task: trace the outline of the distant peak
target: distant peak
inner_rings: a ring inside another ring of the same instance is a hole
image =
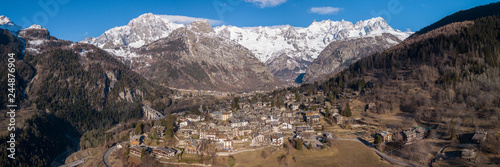
[[[211,25],[210,24],[208,20],[204,19],[199,19],[194,21],[188,25],[188,29],[197,32],[206,33],[215,32]]]
[[[17,33],[23,28],[20,26],[13,23],[15,22],[13,22],[7,17],[3,15],[1,15],[0,18],[0,28],[9,30],[9,31],[15,35],[17,35]]]
[[[46,31],[46,28],[43,28],[42,26],[35,24],[34,24],[29,27],[25,29],[37,29],[44,30],[45,29]]]
[[[13,22],[7,17],[3,15],[0,15],[0,25],[9,24],[9,23],[13,24]]]

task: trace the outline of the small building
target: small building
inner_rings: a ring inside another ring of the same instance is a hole
[[[343,124],[344,123],[344,119],[343,116],[335,112],[334,113],[332,116],[336,124]]]
[[[320,124],[320,116],[318,115],[308,115],[304,116],[306,117],[306,122],[311,125],[315,125]]]
[[[159,158],[169,158],[175,156],[175,155],[177,151],[178,150],[176,150],[172,148],[160,147],[158,147],[153,149],[153,153],[154,157]]]
[[[186,146],[185,144],[185,152],[187,153],[194,154],[198,154],[198,149],[199,145],[197,140],[193,139],[186,139],[185,142]]]
[[[230,112],[223,112],[222,115],[222,119],[220,120],[225,121],[229,119],[229,118],[233,116],[234,115]]]
[[[393,134],[389,132],[385,131],[381,131],[383,132],[379,133],[380,136],[382,136],[382,138],[385,143],[393,141],[392,140],[392,136]]]
[[[483,130],[478,130],[480,131],[476,131],[473,136],[472,139],[473,143],[478,143],[478,144],[486,140],[487,134],[487,132]]]
[[[130,154],[136,155],[137,156],[141,156],[141,153],[143,148],[139,146],[133,146],[129,147],[129,150]]]
[[[459,150],[461,151],[461,158],[464,159],[469,159],[467,160],[474,159],[476,157],[477,153],[477,151],[475,149],[471,148],[465,148],[467,149],[463,149]]]
[[[297,104],[290,104],[289,107],[291,110],[298,110],[299,109],[299,105]]]
[[[284,135],[282,134],[276,134],[272,136],[271,137],[271,144],[275,146],[281,146],[283,144],[284,140]]]
[[[403,130],[404,137],[407,143],[411,143],[415,141],[417,137],[417,133],[415,131],[411,130],[405,130],[404,132]]]
[[[228,150],[232,150],[233,148],[233,141],[228,139],[227,139],[225,140],[224,141],[224,145],[223,149]]]
[[[249,145],[253,146],[257,146],[264,145],[268,144],[268,140],[266,140],[266,137],[264,135],[260,134],[256,134],[252,139],[251,144]]]
[[[131,142],[131,145],[140,145],[140,142],[136,140],[135,140]]]

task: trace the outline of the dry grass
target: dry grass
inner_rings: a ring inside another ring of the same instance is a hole
[[[294,150],[288,155],[282,150],[277,151],[270,155],[265,159],[261,157],[261,151],[246,152],[234,155],[236,162],[236,166],[246,167],[249,166],[284,166],[284,163],[279,164],[278,157],[282,156],[286,157],[283,162],[287,162],[289,166],[295,167],[310,166],[346,166],[350,167],[361,166],[391,166],[390,164],[384,161],[377,155],[367,147],[361,143],[352,141],[339,141],[333,150],[302,150],[300,151]]]

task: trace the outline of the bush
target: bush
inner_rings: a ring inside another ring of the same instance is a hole
[[[230,156],[228,160],[228,165],[231,167],[233,167],[236,163],[236,161],[233,156]]]

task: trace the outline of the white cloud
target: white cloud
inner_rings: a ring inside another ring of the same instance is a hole
[[[310,13],[314,13],[324,15],[332,14],[336,14],[341,11],[343,10],[343,8],[331,7],[312,7],[309,11]]]
[[[245,2],[257,4],[256,5],[261,8],[272,7],[280,5],[286,2],[288,0],[244,0]]]
[[[160,16],[162,18],[178,24],[189,24],[194,21],[204,19],[208,21],[212,26],[218,25],[222,25],[224,22],[220,20],[207,19],[203,18],[198,18],[185,16],[173,15],[157,15]]]

